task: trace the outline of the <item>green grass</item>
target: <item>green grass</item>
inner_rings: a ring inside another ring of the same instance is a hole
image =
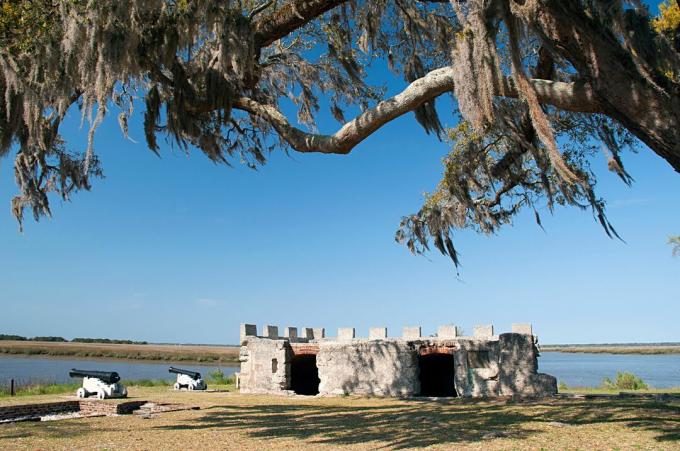
[[[664,388],[657,388],[651,387],[647,384],[639,377],[632,373],[628,372],[617,372],[614,380],[608,377],[604,378],[599,387],[568,387],[564,381],[560,381],[558,385],[558,393],[565,393],[596,394],[616,394],[621,392],[640,393],[680,393],[680,387]]]
[[[75,382],[71,383],[65,383],[61,384],[49,383],[32,383],[16,387],[16,396],[48,395],[56,394],[60,394],[68,392],[75,392],[81,385],[80,383]],[[10,389],[8,386],[0,387],[0,398],[10,397]]]
[[[680,385],[679,387],[659,388],[650,387],[652,388],[634,390],[602,387],[560,387],[558,391],[561,394],[608,394],[613,395],[623,393],[655,394],[660,393],[680,394]]]
[[[211,371],[208,376],[207,381],[209,384],[216,385],[235,385],[236,381],[235,376],[226,376],[221,369],[216,369],[218,370]]]
[[[48,395],[60,394],[74,392],[82,385],[78,382],[73,382],[57,384],[57,383],[39,383],[30,383],[17,386],[15,390],[17,396]],[[122,380],[121,383],[127,387],[165,387],[172,386],[174,382],[160,379],[141,379],[137,380]],[[10,391],[9,386],[2,386],[0,389],[0,398],[5,398],[10,397]]]

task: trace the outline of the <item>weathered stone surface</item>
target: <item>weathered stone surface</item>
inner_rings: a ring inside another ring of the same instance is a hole
[[[313,331],[313,338],[318,340],[319,339],[324,339],[325,337],[325,328],[314,328]]]
[[[289,383],[290,361],[291,356],[290,345],[287,340],[275,340],[263,338],[249,338],[247,346],[242,347],[240,355],[241,367],[239,382],[241,393],[283,393],[288,389]]]
[[[385,327],[373,327],[369,329],[369,339],[371,340],[382,339],[386,339],[387,337],[387,328]]]
[[[537,352],[532,336],[524,334],[511,333],[500,335],[499,340],[500,349],[499,364],[499,395],[535,396],[545,396],[557,394],[557,386],[556,379],[550,375],[538,373]]]
[[[409,343],[394,341],[362,341],[349,343],[325,342],[320,343],[317,359],[320,380],[319,391],[321,395],[333,395],[352,394],[383,396],[410,396],[419,392],[417,354],[413,346]]]
[[[512,326],[511,332],[520,334],[533,335],[532,329],[532,325],[529,323],[513,323]]]
[[[437,333],[437,337],[440,338],[456,338],[457,336],[457,329],[455,325],[451,324],[449,325],[443,325],[438,327]]]
[[[303,338],[310,340],[315,338],[314,335],[314,329],[312,328],[303,328]]]
[[[284,330],[284,336],[290,338],[297,338],[297,328],[295,327],[286,327]]]
[[[242,323],[241,325],[240,323],[240,341],[242,345],[247,337],[250,336],[256,336],[257,334],[257,326],[252,324],[246,324]]]
[[[473,335],[476,337],[492,337],[493,335],[493,325],[475,325],[473,328]]]
[[[412,326],[408,327],[404,327],[403,330],[402,337],[405,339],[410,339],[421,338],[421,326]]]
[[[355,329],[353,328],[339,328],[338,331],[337,339],[340,340],[350,340],[355,338]]]
[[[279,338],[278,331],[278,326],[266,325],[265,325],[263,329],[263,336],[269,338],[273,339],[277,339]]]

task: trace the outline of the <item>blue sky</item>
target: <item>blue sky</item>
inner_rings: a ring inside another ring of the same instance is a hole
[[[427,136],[409,114],[386,126],[347,156],[288,155],[278,152],[258,171],[214,165],[197,151],[188,156],[165,145],[160,159],[147,149],[139,126],[131,128],[132,142],[123,139],[113,116],[98,130],[95,147],[103,162],[106,178],[96,183],[92,192],[77,194],[72,203],[53,202],[53,220],[27,221],[23,235],[10,213],[9,201],[16,192],[10,158],[0,163],[0,253],[0,333],[125,338],[165,342],[236,343],[239,322],[325,328],[333,336],[337,327],[356,326],[358,336],[366,336],[370,326],[387,326],[391,335],[399,335],[402,326],[420,324],[428,335],[441,323],[456,323],[470,333],[474,324],[493,323],[499,332],[509,331],[511,322],[531,322],[542,343],[658,341],[680,341],[680,258],[673,258],[665,239],[680,232],[680,176],[643,145],[638,154],[626,154],[623,160],[636,181],[630,189],[607,171],[604,156],[592,163],[600,175],[599,193],[609,201],[609,217],[627,243],[608,239],[589,212],[558,210],[552,218],[544,212],[545,232],[536,226],[530,213],[520,217],[514,225],[491,237],[465,232],[456,237],[464,265],[458,278],[449,260],[434,253],[416,258],[392,238],[402,215],[417,211],[424,191],[432,190],[439,178],[447,145]],[[86,131],[79,129],[77,112],[63,132],[73,147],[85,147]],[[452,126],[454,118],[442,103],[442,120]],[[328,133],[338,126],[324,117],[319,124]],[[404,83],[389,79],[389,92],[398,92]],[[386,76],[385,68],[377,67],[373,76]]]

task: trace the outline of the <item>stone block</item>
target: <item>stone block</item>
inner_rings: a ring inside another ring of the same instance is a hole
[[[410,339],[422,338],[421,337],[421,326],[414,326],[410,327],[404,327],[403,330],[403,338]]]
[[[337,339],[340,340],[354,339],[355,337],[355,329],[353,328],[339,328],[338,331]]]
[[[387,337],[387,328],[385,327],[373,327],[369,329],[369,339],[371,340],[382,339],[386,339]]]
[[[437,337],[440,338],[455,338],[458,336],[457,333],[457,326],[453,325],[454,324],[451,324],[447,325],[443,325],[438,327],[437,332]]]
[[[493,329],[493,325],[489,324],[491,325],[475,325],[473,328],[473,335],[476,337],[489,337],[493,336],[494,332]]]
[[[290,338],[297,338],[297,328],[295,327],[286,327],[284,330],[284,336]]]
[[[242,344],[243,342],[247,336],[257,336],[257,326],[252,324],[247,324],[244,323],[240,324],[240,340]]]
[[[516,333],[528,335],[533,335],[532,330],[532,324],[530,323],[513,323],[512,325],[512,329],[511,329],[513,333]]]
[[[303,328],[303,338],[308,339],[314,339],[314,329],[312,328]]]
[[[313,331],[313,338],[319,340],[317,339],[321,339],[325,338],[325,329],[323,328],[314,328]]]
[[[278,326],[266,325],[265,325],[263,329],[263,336],[268,338],[277,339],[279,338],[278,333]]]

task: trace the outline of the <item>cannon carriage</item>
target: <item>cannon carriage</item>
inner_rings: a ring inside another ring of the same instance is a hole
[[[76,392],[76,396],[80,398],[86,398],[92,395],[96,395],[98,399],[117,398],[127,397],[127,390],[125,386],[120,383],[120,375],[116,372],[97,371],[72,369],[69,373],[69,376],[75,378],[83,377],[82,386]]]
[[[177,380],[174,386],[175,390],[185,389],[190,390],[207,390],[207,385],[202,378],[200,373],[184,369],[174,368],[176,367],[169,367],[169,372],[177,375]]]

